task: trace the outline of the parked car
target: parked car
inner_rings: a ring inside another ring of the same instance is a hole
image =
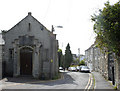
[[[88,66],[82,66],[80,70],[82,72],[90,72],[90,70]]]
[[[79,67],[79,71],[81,71],[81,68],[86,65],[82,65]]]
[[[76,67],[69,67],[68,70],[71,71],[77,71]]]
[[[80,66],[78,66],[76,68],[78,72],[80,70]]]
[[[63,70],[63,67],[59,67],[59,70]]]

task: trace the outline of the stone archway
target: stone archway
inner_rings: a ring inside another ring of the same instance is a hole
[[[31,48],[25,47],[21,49],[20,50],[20,75],[32,75],[32,70],[33,66],[32,68],[33,60],[33,50]]]

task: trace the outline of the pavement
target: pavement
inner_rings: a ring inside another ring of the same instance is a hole
[[[109,81],[105,80],[105,78],[98,72],[92,72],[95,78],[95,87],[93,88],[98,89],[111,89],[112,91],[113,87],[112,85],[111,85]]]

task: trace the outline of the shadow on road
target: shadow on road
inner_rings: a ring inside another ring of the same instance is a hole
[[[8,81],[5,82],[8,83],[12,83],[10,84],[15,83],[28,84],[38,84],[51,86],[55,85],[66,84],[75,84],[75,85],[77,84],[73,81],[75,81],[68,73],[70,72],[64,72],[60,73],[64,75],[63,76],[61,79],[53,80],[42,80],[36,79],[30,76],[31,77],[26,76],[28,77],[23,76],[25,77],[16,77],[18,78],[7,77]]]

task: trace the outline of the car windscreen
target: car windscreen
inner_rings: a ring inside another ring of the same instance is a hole
[[[81,67],[84,69],[90,69],[86,66]]]

